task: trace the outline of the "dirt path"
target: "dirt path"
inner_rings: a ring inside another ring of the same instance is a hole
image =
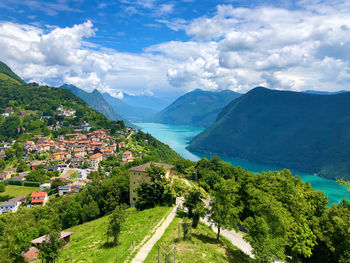
[[[140,249],[136,255],[131,262],[132,263],[141,263],[145,260],[152,248],[161,237],[165,231],[166,229],[173,220],[175,217],[178,205],[178,203],[171,211],[167,217],[153,235]]]

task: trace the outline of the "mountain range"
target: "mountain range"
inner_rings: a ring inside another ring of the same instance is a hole
[[[126,119],[122,117],[119,113],[115,112],[113,108],[107,103],[101,93],[97,90],[96,89],[89,93],[73,85],[67,84],[63,84],[65,85],[60,86],[60,88],[68,89],[69,90],[75,95],[81,98],[82,99],[90,106],[94,109],[102,113],[110,120],[122,120],[126,121]]]
[[[131,95],[124,93],[121,99],[120,97],[120,101],[121,100],[125,103],[131,106],[151,109],[155,112],[159,111],[163,109],[169,105],[173,100],[174,99],[167,100],[158,98],[158,97],[147,95]]]
[[[350,92],[341,93],[327,96],[321,95],[287,91],[270,90],[262,87],[257,87],[233,101],[222,110],[214,124],[194,138],[188,148],[190,151],[215,154],[244,159],[260,163],[279,166],[317,174],[329,178],[341,178],[350,179]]]
[[[155,109],[138,106],[128,104],[124,102],[124,100],[114,97],[107,93],[102,93],[103,97],[112,108],[123,116],[129,120],[133,122],[144,122],[148,120],[156,113]],[[140,97],[137,99],[141,101]],[[139,105],[143,105],[142,103]],[[145,99],[148,100],[148,98]]]
[[[241,94],[229,90],[225,90],[217,92],[207,91],[197,89],[183,95],[166,108],[159,112],[153,117],[153,121],[161,123],[179,125],[187,125],[192,126],[207,127],[214,123],[218,115],[223,108],[234,99],[238,98]]]

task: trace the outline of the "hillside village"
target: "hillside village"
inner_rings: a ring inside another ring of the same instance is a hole
[[[99,129],[91,132],[60,135],[55,140],[42,135],[34,135],[31,133],[24,134],[32,138],[24,142],[23,147],[24,154],[23,159],[26,165],[32,171],[40,169],[44,169],[47,172],[55,172],[55,176],[50,177],[48,181],[44,183],[34,182],[27,180],[27,176],[31,171],[20,172],[16,172],[10,170],[6,170],[0,173],[0,181],[10,185],[22,185],[39,186],[41,190],[49,191],[51,188],[51,183],[55,181],[59,180],[63,183],[57,189],[58,194],[61,195],[71,192],[78,192],[85,185],[89,182],[89,174],[93,171],[98,171],[102,161],[113,160],[119,160],[119,166],[137,159],[143,155],[139,153],[134,157],[132,152],[135,148],[128,148],[128,140],[135,131],[131,128],[126,126],[125,130],[118,131],[119,135],[115,137],[107,134],[111,131],[107,129]],[[17,211],[18,207],[21,203],[25,203],[26,198],[23,196],[9,199],[0,204],[0,213],[13,212]],[[37,205],[45,205],[48,196],[40,192],[31,194],[28,206]],[[0,148],[1,158],[6,158],[6,151],[16,142],[15,140],[10,143],[3,142]],[[108,171],[104,175],[108,178]],[[37,200],[43,200],[42,202]]]

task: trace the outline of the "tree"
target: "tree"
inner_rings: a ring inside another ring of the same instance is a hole
[[[110,216],[109,219],[107,231],[107,244],[109,241],[109,237],[113,238],[112,242],[112,246],[116,247],[119,243],[119,238],[121,230],[126,218],[126,214],[125,207],[123,206],[117,206],[116,208]]]
[[[341,186],[342,185],[347,186],[349,191],[350,191],[350,181],[341,180],[337,180]]]
[[[4,170],[6,166],[6,162],[4,160],[0,159],[0,172]]]
[[[21,253],[28,250],[33,239],[38,236],[37,226],[38,227],[36,219],[33,214],[31,210],[24,209],[17,213],[8,213],[1,216],[0,225],[0,250],[1,262],[3,261],[11,263],[18,262],[22,262],[23,258],[22,259]]]
[[[321,216],[319,224],[319,228],[317,232],[318,237],[316,246],[314,249],[313,254],[309,262],[342,262],[346,263],[350,262],[350,203],[345,200],[341,203],[328,208],[326,212]]]
[[[136,208],[140,210],[151,208],[157,205],[164,205],[171,206],[175,202],[176,194],[170,183],[169,179],[165,178],[165,169],[162,167],[152,163],[147,169],[147,176],[150,177],[151,183],[141,183],[139,187],[136,189],[138,194],[138,199],[136,203]]]
[[[27,165],[26,165],[24,161],[20,161],[20,162],[16,170],[17,173],[23,172],[26,171],[27,171],[31,168]]]
[[[63,229],[79,224],[81,218],[82,208],[79,202],[78,202],[73,198],[70,196],[65,196],[65,199],[63,199],[62,208],[63,211],[61,217],[62,215],[62,225]]]
[[[33,170],[29,172],[26,178],[27,181],[36,182],[44,183],[45,182],[49,180],[49,177],[47,175],[45,170],[43,169],[39,169],[37,170]]]
[[[51,262],[55,262],[59,255],[59,250],[62,246],[63,242],[61,238],[60,237],[60,231],[57,229],[51,229],[47,235],[46,234],[46,238],[43,243],[41,243],[39,247],[40,253],[40,257],[42,260],[42,262],[51,263]]]
[[[82,220],[83,222],[87,222],[97,218],[99,216],[100,212],[99,208],[97,204],[93,199],[89,204],[85,204],[83,207],[82,214]]]
[[[193,228],[197,228],[199,221],[200,217],[204,217],[207,212],[207,210],[205,204],[202,199],[203,199],[207,196],[203,188],[197,187],[192,187],[185,196],[184,206],[188,209],[188,217],[193,219],[192,220],[192,226]]]
[[[210,200],[209,215],[209,219],[218,229],[217,237],[218,241],[220,237],[220,231],[222,227],[229,229],[238,229],[239,217],[239,212],[243,209],[236,201],[237,199],[238,185],[233,178],[229,180],[220,182],[215,186],[211,201]]]
[[[21,121],[19,117],[15,115],[10,115],[12,116],[7,117],[5,121],[0,127],[0,134],[4,136],[6,138],[16,138],[18,134],[18,128],[20,127],[21,123]]]
[[[0,185],[0,192],[5,192],[6,188],[6,187],[5,183],[1,182]]]

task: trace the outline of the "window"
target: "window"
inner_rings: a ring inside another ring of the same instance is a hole
[[[139,174],[138,172],[138,176],[141,176],[140,172]]]
[[[136,201],[136,198],[134,196],[132,200],[135,201]]]
[[[136,194],[136,191],[134,190],[131,191],[133,192],[131,193]]]
[[[133,176],[136,176],[136,174],[137,173],[133,172]]]
[[[136,183],[134,180],[133,184],[135,185]]]

